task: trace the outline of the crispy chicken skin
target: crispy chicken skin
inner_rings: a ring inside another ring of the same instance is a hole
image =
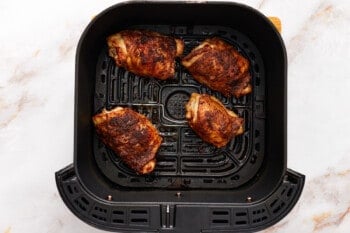
[[[234,96],[238,98],[251,92],[252,88],[250,83],[251,79],[249,71],[249,61],[245,58],[233,47],[219,38],[214,37],[214,38],[207,39],[194,49],[186,56],[182,60],[183,66],[190,72],[194,79],[212,89],[221,93],[227,97]]]
[[[210,143],[219,148],[224,146],[232,139],[236,136],[243,133],[243,119],[238,117],[234,112],[227,109],[225,107],[219,100],[212,96],[205,94],[192,93],[189,101],[186,105],[186,118],[191,128],[205,141]]]
[[[93,116],[93,121],[97,132],[101,140],[117,154],[127,165],[140,174],[146,174],[151,172],[155,167],[156,161],[155,156],[163,139],[159,135],[159,133],[152,123],[143,115],[136,112],[128,108],[117,107],[109,111],[103,109],[103,112]]]
[[[124,30],[112,35],[107,38],[107,42],[109,49],[109,56],[115,59],[116,65],[124,68],[137,75],[148,77],[153,77],[162,80],[174,77],[175,73],[175,58],[182,55],[184,47],[184,43],[182,40],[160,34],[159,33],[146,30]]]

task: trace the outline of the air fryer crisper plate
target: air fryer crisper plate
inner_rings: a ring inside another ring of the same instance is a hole
[[[107,47],[101,51],[97,65],[97,71],[95,89],[94,109],[95,113],[106,107],[108,108],[119,106],[129,107],[147,116],[157,127],[164,140],[157,155],[157,165],[154,172],[147,176],[139,176],[125,165],[117,156],[94,136],[94,153],[97,164],[103,173],[112,181],[120,185],[128,187],[207,188],[231,188],[239,186],[255,176],[263,160],[264,154],[264,105],[265,93],[264,68],[261,56],[251,41],[240,33],[228,27],[212,26],[190,26],[164,25],[150,26],[142,25],[133,27],[138,28],[153,30],[180,38],[185,41],[185,55],[206,38],[218,36],[236,47],[250,62],[250,71],[253,83],[253,93],[239,99],[228,98],[197,83],[177,61],[175,78],[164,81],[139,77],[121,68],[116,67],[114,60],[108,56]],[[232,109],[245,121],[245,132],[233,140],[224,148],[218,149],[202,141],[189,127],[185,118],[185,106],[192,92],[201,93],[207,93],[215,96],[224,103],[227,108]]]
[[[83,221],[98,228],[118,232],[249,232],[263,229],[274,224],[288,214],[298,200],[304,186],[304,176],[287,168],[286,131],[287,120],[286,109],[287,58],[283,42],[279,34],[267,18],[252,8],[236,3],[225,3],[127,2],[110,7],[95,17],[83,33],[78,45],[76,58],[74,163],[56,173],[56,182],[61,197],[70,210]],[[177,61],[175,78],[164,81],[137,76],[121,68],[116,67],[114,61],[107,55],[106,37],[121,30],[131,28],[150,29],[185,40],[185,55],[206,38],[218,36],[234,46],[249,60],[252,79],[253,93],[241,98],[228,98],[197,83]],[[129,107],[147,116],[159,130],[164,140],[157,155],[157,165],[155,171],[148,175],[138,175],[130,169],[109,149],[98,140],[91,118],[103,108],[109,109],[116,106]],[[193,92],[210,94],[221,100],[227,108],[234,110],[245,122],[245,132],[231,141],[226,147],[218,149],[202,141],[189,127],[185,119],[185,104]]]

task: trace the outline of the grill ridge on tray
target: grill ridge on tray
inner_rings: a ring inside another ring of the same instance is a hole
[[[195,81],[177,60],[175,78],[164,81],[136,76],[122,68],[116,67],[114,61],[108,56],[107,47],[100,54],[97,66],[94,105],[95,114],[104,107],[109,108],[117,106],[129,107],[148,117],[158,129],[163,138],[163,142],[157,154],[157,164],[153,173],[145,176],[139,176],[122,162],[117,155],[100,142],[95,134],[94,139],[94,153],[96,161],[102,173],[112,181],[122,186],[128,187],[177,188],[181,187],[190,188],[232,188],[240,186],[254,176],[262,163],[264,155],[264,137],[265,117],[264,113],[265,101],[265,87],[264,66],[259,52],[248,38],[231,28],[218,26],[196,26],[192,27],[178,26],[153,26],[141,25],[136,28],[148,29],[175,36],[183,39],[185,43],[184,56],[188,53],[203,40],[209,37],[218,36],[232,45],[249,60],[252,79],[253,92],[238,99],[225,97],[219,93],[211,90]],[[239,116],[244,118],[245,133],[235,138],[225,147],[219,149],[202,141],[189,127],[185,118],[185,106],[192,92],[205,93],[215,96],[228,108],[234,110]]]

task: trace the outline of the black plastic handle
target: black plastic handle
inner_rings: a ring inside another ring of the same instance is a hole
[[[276,223],[289,213],[296,203],[300,196],[304,185],[305,179],[304,175],[298,173],[288,169],[284,179],[279,187],[273,194],[257,203],[244,205],[235,203],[228,203],[222,206],[212,205],[169,205],[169,203],[159,203],[159,205],[134,203],[124,203],[122,204],[111,201],[105,201],[95,196],[83,187],[80,182],[75,173],[73,165],[69,165],[56,173],[56,181],[59,192],[63,200],[69,209],[79,218],[85,222],[97,228],[115,232],[222,232],[252,232],[264,229]],[[197,225],[194,217],[200,219]]]

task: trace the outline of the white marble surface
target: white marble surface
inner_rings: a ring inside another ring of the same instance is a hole
[[[71,163],[73,152],[74,56],[77,42],[83,30],[95,14],[118,1],[78,0],[45,1],[35,0],[27,1],[11,0],[1,0],[0,5],[0,181],[0,232],[15,233],[102,232],[87,225],[76,218],[65,206],[58,195],[54,180],[54,172]],[[302,0],[252,0],[243,2],[261,10],[265,14],[281,17],[283,28],[282,35],[285,41],[289,57],[288,88],[288,167],[305,174],[307,178],[305,188],[301,198],[290,214],[280,222],[263,232],[322,232],[345,233],[350,232],[350,100],[350,1],[346,0],[331,1],[325,0],[306,1]]]

